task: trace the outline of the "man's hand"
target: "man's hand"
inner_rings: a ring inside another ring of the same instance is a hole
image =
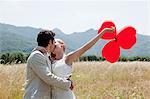
[[[74,88],[74,87],[73,83],[70,79],[71,83],[70,89],[73,90]]]
[[[74,88],[74,86],[73,81],[70,80],[70,78],[66,79],[70,81],[71,81],[71,84],[70,89],[73,90]]]

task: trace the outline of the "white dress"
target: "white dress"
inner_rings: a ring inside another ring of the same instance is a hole
[[[59,60],[55,61],[52,65],[52,71],[56,76],[67,79],[71,75],[72,71],[72,70],[71,66],[69,66],[66,64],[64,59]],[[52,98],[57,99],[76,99],[74,94],[72,90],[68,90],[68,91],[61,89],[57,87],[54,87],[53,89],[53,93],[55,97]]]

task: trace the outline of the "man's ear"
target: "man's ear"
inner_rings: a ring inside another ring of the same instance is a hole
[[[56,43],[55,38],[52,42],[52,44],[55,44]]]
[[[52,40],[49,40],[49,44],[53,44]]]

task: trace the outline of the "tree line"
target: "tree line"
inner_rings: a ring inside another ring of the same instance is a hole
[[[28,56],[29,58],[29,53],[19,52],[6,52],[4,53],[0,53],[0,64],[13,64],[26,63]],[[150,61],[150,57],[146,56],[140,57],[142,56],[127,57],[122,57],[124,56],[120,57],[118,61],[126,62],[129,61],[148,61],[148,62]],[[102,57],[99,57],[94,55],[91,55],[87,56],[82,56],[76,61],[104,61],[106,60]]]
[[[6,52],[4,53],[0,53],[0,64],[13,64],[26,63],[27,59],[29,55],[29,54],[22,52]]]
[[[129,57],[121,56],[118,61],[126,62],[129,61],[148,61],[149,62],[150,61],[150,57],[146,56],[139,56]],[[104,61],[106,60],[102,57],[98,57],[94,55],[90,55],[88,56],[81,56],[79,59],[79,61]]]

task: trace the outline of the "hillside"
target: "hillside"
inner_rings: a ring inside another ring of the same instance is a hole
[[[37,46],[36,40],[37,34],[41,29],[30,27],[22,27],[6,24],[4,24],[0,23],[0,52],[9,51],[19,50],[27,52],[31,52],[32,49],[36,46]],[[66,44],[67,48],[67,52],[73,51],[74,50],[78,48],[88,41],[97,34],[97,30],[91,29],[88,30],[84,32],[75,32],[71,34],[67,34],[63,33],[60,29],[56,28],[52,30],[56,33],[56,38],[59,38],[64,40]],[[129,50],[126,51],[122,49],[121,51],[122,51],[121,55],[126,56],[150,56],[150,36],[143,35],[139,34],[137,34],[137,42],[133,48]],[[89,55],[101,55],[101,52],[102,48],[107,41],[101,40],[95,45],[95,46],[86,53],[84,54]]]

